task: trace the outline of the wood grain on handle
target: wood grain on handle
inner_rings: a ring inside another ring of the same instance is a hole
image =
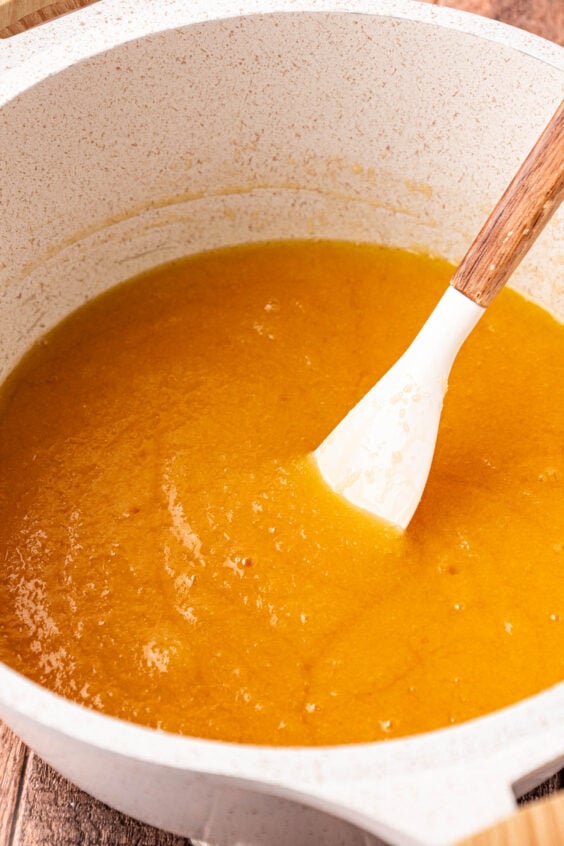
[[[479,305],[487,307],[499,292],[513,271],[532,245],[564,197],[564,100],[556,112],[488,218],[457,269],[451,281],[452,285]]]
[[[564,794],[560,793],[551,798],[533,802],[506,820],[474,836],[459,842],[456,846],[564,846]]]
[[[91,4],[98,0],[58,0],[58,2],[45,2],[45,0],[0,0],[0,38],[8,38],[67,13]]]

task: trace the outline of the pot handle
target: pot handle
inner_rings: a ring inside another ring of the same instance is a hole
[[[310,796],[325,800],[320,807],[350,821],[394,846],[470,846],[473,840],[464,840],[516,813],[516,792],[524,783],[531,787],[551,776],[561,768],[564,761],[564,734],[559,727],[539,731],[498,745],[496,750],[482,757],[468,748],[466,757],[461,749],[454,762],[410,769],[408,773],[386,774],[375,771],[359,774],[358,778],[325,783],[323,787],[311,790]],[[542,841],[537,846],[549,846]]]
[[[8,38],[60,16],[96,2],[98,0],[60,0],[46,3],[45,0],[0,0],[0,38]]]

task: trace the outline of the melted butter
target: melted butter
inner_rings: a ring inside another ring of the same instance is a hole
[[[0,393],[0,613],[0,657],[11,666],[59,693],[107,713],[175,732],[234,741],[276,744],[330,744],[381,739],[434,729],[494,710],[556,683],[564,677],[563,485],[562,436],[563,331],[548,315],[505,290],[464,347],[452,373],[434,466],[421,506],[407,532],[401,536],[343,502],[325,487],[308,455],[404,350],[444,289],[453,268],[445,263],[398,251],[340,243],[285,242],[211,252],[168,266],[117,288],[72,315],[30,352]]]

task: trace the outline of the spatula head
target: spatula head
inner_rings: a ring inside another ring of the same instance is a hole
[[[344,418],[314,453],[322,476],[332,489],[353,504],[402,529],[407,527],[418,505],[424,490],[433,458],[444,397],[452,364],[461,345],[485,310],[453,288],[449,287],[407,351],[374,387]]]
[[[322,476],[332,489],[353,504],[402,529],[407,527],[418,505],[427,480],[433,456],[446,385],[446,377],[423,382],[412,374],[401,359],[386,375],[348,414],[314,453]]]

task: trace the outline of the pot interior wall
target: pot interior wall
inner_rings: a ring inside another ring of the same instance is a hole
[[[110,286],[148,268],[189,253],[231,243],[284,237],[327,237],[380,242],[459,259],[482,220],[551,113],[561,93],[558,69],[506,47],[433,25],[354,14],[302,13],[262,15],[203,23],[158,33],[99,54],[44,80],[3,107],[0,137],[6,168],[0,224],[4,263],[0,270],[0,377],[4,376],[31,343],[75,307]],[[556,313],[562,215],[542,237],[514,283]]]
[[[330,13],[288,13],[208,22],[159,32],[88,58],[28,89],[0,109],[0,245],[0,380],[30,345],[71,310],[107,288],[149,268],[195,251],[246,241],[294,237],[337,238],[393,244],[458,259],[562,96],[560,70],[517,49],[442,26],[386,17]],[[481,763],[475,799],[464,754],[463,801],[448,803],[435,769],[405,794],[386,776],[414,761],[406,750],[429,739],[409,739],[403,747],[375,749],[347,750],[347,769],[335,749],[327,758],[336,769],[334,803],[372,813],[423,830],[428,806],[433,805],[428,830],[444,827],[460,836],[479,824],[489,824],[503,809],[503,798],[487,781],[481,757],[494,745],[487,731],[479,742],[462,727],[468,748]],[[140,728],[116,725],[97,714],[73,712],[72,724],[95,741],[76,751],[74,735],[45,730],[45,724],[66,725],[64,708],[76,708],[34,689],[21,699],[38,718],[14,717],[12,724],[51,762],[85,788],[113,801],[120,789],[122,809],[168,826],[161,794],[141,812],[151,791],[122,790],[146,772],[133,753]],[[557,216],[540,239],[513,284],[562,318],[561,280],[564,215]],[[162,773],[155,779],[178,814],[191,807],[196,818],[202,803],[185,801],[185,781],[163,783]],[[317,790],[318,769],[290,763],[279,780]],[[522,703],[516,731],[521,736],[543,724],[550,709]],[[5,692],[25,690],[30,684],[4,669]],[[102,734],[119,753],[118,766],[96,748]],[[174,762],[186,775],[193,751],[179,755],[175,739]],[[237,771],[227,748],[221,750],[223,772]],[[459,808],[464,815],[451,830],[448,817]],[[266,769],[261,752],[260,765],[247,765],[252,774]],[[539,756],[547,754],[542,743],[530,737]],[[168,742],[155,735],[144,746]],[[355,773],[349,784],[342,781],[344,771]],[[236,751],[238,763],[252,753]],[[191,822],[191,834],[202,822]]]

